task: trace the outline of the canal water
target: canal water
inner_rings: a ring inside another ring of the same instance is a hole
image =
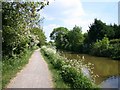
[[[118,79],[120,75],[119,67],[117,66],[120,66],[120,60],[113,60],[109,58],[99,57],[89,55],[85,54],[79,54],[68,52],[62,52],[61,55],[62,55],[69,59],[77,59],[79,60],[80,58],[84,59],[83,63],[85,64],[90,63],[94,64],[90,67],[93,68],[94,68],[93,71],[93,75],[97,75],[99,76],[95,78],[95,83],[98,85],[102,85],[103,88],[108,88],[111,86],[108,86],[112,84],[113,86],[110,87],[114,87],[114,88],[119,86],[120,87],[118,83],[120,79],[118,81]],[[116,85],[113,85],[114,84]]]

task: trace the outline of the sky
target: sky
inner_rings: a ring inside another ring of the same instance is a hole
[[[103,21],[104,23],[109,24],[118,24],[118,1],[120,0],[49,0],[50,2],[51,3],[47,6],[40,12],[41,16],[45,18],[43,22],[43,29],[47,37],[47,41],[51,40],[50,39],[49,37],[51,32],[52,32],[54,28],[61,27],[65,27],[69,29],[70,30],[76,25],[82,27],[82,31],[83,33],[87,32],[88,29],[89,31],[89,25],[93,23],[95,18],[96,18]]]

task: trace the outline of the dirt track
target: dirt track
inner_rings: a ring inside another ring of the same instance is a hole
[[[28,64],[23,68],[24,69],[20,71],[15,78],[13,78],[7,87],[8,88],[51,88],[53,87],[51,75],[49,70],[47,64],[42,57],[39,49],[35,51],[32,55],[30,59]]]

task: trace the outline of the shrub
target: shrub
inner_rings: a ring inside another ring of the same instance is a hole
[[[120,57],[120,44],[118,43],[114,44],[112,44],[111,55],[112,58],[114,59],[118,59],[119,61]]]
[[[48,47],[42,47],[41,49],[44,53],[44,55],[48,58],[50,62],[53,66],[55,68],[59,71],[61,76],[65,83],[69,84],[71,88],[96,88],[97,86],[88,78],[87,77],[86,75],[85,77],[81,70],[81,67],[84,66],[81,61],[77,62],[77,60],[69,60],[61,56],[53,50]]]
[[[2,61],[2,76],[3,74],[2,79],[2,88],[5,88],[6,86],[10,81],[10,79],[14,77],[18,71],[22,69],[24,65],[25,66],[28,62],[30,57],[33,51],[34,50],[26,50],[18,56],[12,57],[13,58],[4,57]]]
[[[63,60],[57,59],[54,65],[54,67],[58,69],[62,69],[62,67],[65,63],[62,61]]]
[[[64,81],[68,83],[73,84],[74,82],[74,80],[77,75],[77,74],[76,70],[69,65],[64,65],[62,68],[61,75]]]
[[[95,88],[93,83],[85,76],[84,77],[83,73],[79,72],[76,70],[75,69],[75,68],[68,65],[66,65],[62,67],[62,70],[61,75],[63,79],[65,82],[70,84],[71,86],[71,88]]]
[[[119,38],[118,40],[113,40],[109,41],[107,37],[104,37],[103,39],[96,42],[92,45],[91,54],[94,55],[99,56],[110,57],[114,59],[120,59],[120,53],[119,55],[120,51],[120,43],[118,42]]]
[[[107,55],[103,53],[107,53],[107,50],[109,46],[109,41],[107,37],[102,38],[104,39],[98,41],[93,44],[91,52],[93,55],[102,56]]]

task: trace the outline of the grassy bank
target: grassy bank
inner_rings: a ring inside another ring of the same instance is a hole
[[[86,76],[82,73],[82,67],[86,67],[84,65],[83,66],[81,61],[73,60],[69,60],[64,57],[60,56],[55,50],[48,47],[45,47],[45,46],[41,48],[41,50],[46,60],[49,64],[50,68],[51,66],[54,71],[53,75],[53,77],[55,73],[57,73],[59,77],[58,78],[62,80],[60,81],[62,81],[68,86],[71,88],[81,88],[89,90],[90,89],[97,89],[97,86]],[[58,87],[60,88],[64,88],[63,85],[62,87]],[[59,84],[57,81],[57,83],[55,82],[53,83]]]
[[[8,57],[4,58],[3,57],[2,64],[2,89],[5,88],[12,78],[16,76],[17,72],[19,72],[28,62],[31,55],[33,51],[34,50],[25,50],[25,51],[18,55],[11,58],[6,58]]]
[[[59,71],[55,68],[54,67],[49,60],[48,56],[47,58],[44,51],[42,49],[41,51],[42,55],[45,60],[47,63],[50,70],[52,74],[52,77],[54,88],[70,88],[69,85],[65,84],[65,83],[62,79],[60,75],[60,71]]]

